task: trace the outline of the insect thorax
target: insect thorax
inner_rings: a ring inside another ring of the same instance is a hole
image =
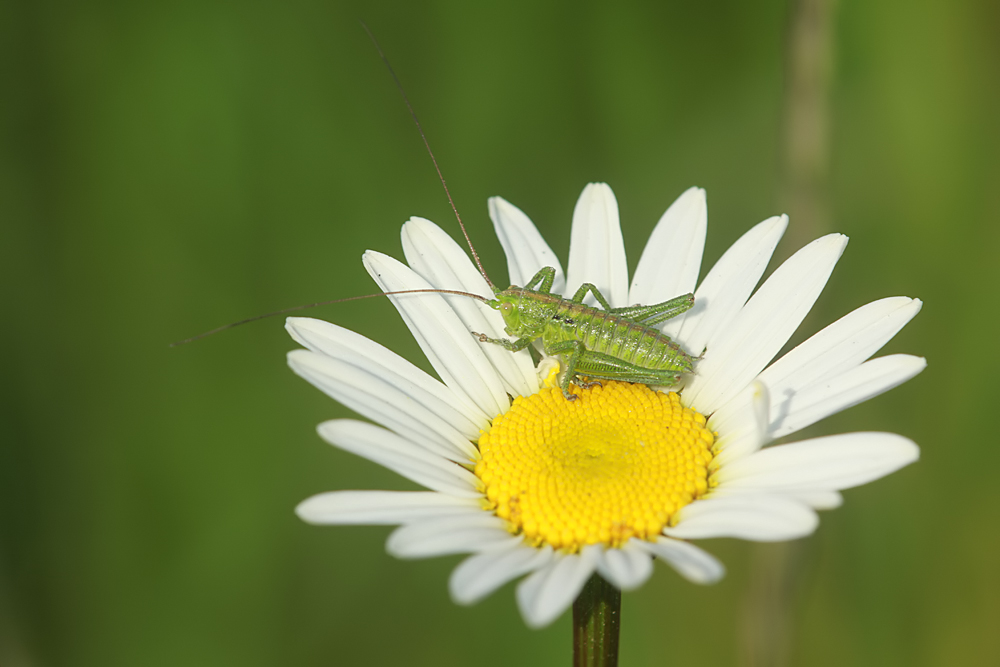
[[[511,286],[497,294],[497,299],[501,304],[499,309],[505,321],[509,334],[517,336],[524,336],[533,337],[541,335],[544,327],[548,325],[565,300],[552,294],[530,290],[516,286]]]

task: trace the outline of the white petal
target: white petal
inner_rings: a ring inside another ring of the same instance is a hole
[[[725,432],[721,432],[713,445],[713,451],[717,453],[710,465],[711,470],[717,470],[720,466],[725,465],[759,450],[767,443],[763,433],[751,422],[740,426],[739,430],[733,430]],[[709,430],[714,430],[710,425]]]
[[[726,465],[758,450],[767,441],[788,435],[848,408],[857,405],[897,386],[917,375],[926,367],[926,361],[922,358],[906,355],[891,355],[870,360],[831,379],[817,383],[803,390],[796,392],[787,391],[785,400],[773,408],[776,414],[773,418],[766,438],[746,438],[747,430],[743,427],[719,438],[715,448],[719,453],[713,463],[720,465]],[[719,428],[710,421],[709,428],[713,430]]]
[[[790,540],[813,533],[819,520],[812,509],[795,500],[778,496],[749,495],[745,496],[727,496],[697,500],[679,511],[679,523],[673,528],[668,528],[663,531],[667,536],[684,539],[699,539],[717,537],[732,537],[762,542]]]
[[[707,207],[705,190],[693,186],[686,191],[667,209],[652,232],[640,259],[629,290],[628,304],[654,304],[690,292],[694,292],[701,264],[707,228]]]
[[[758,441],[763,442],[767,435],[770,423],[770,405],[771,403],[770,394],[765,384],[759,380],[755,380],[750,386],[752,397],[752,411],[754,415],[755,429]]]
[[[472,409],[478,409],[487,419],[507,410],[509,402],[503,383],[479,343],[440,294],[413,294],[388,297],[401,315],[430,362],[444,381]],[[373,251],[367,251],[364,256],[364,265],[383,291],[393,291],[419,289],[433,289],[433,286],[408,267],[392,258]]]
[[[452,598],[456,603],[467,605],[473,604],[484,598],[509,581],[543,567],[551,561],[553,554],[551,547],[539,549],[526,545],[521,537],[511,537],[509,543],[474,555],[463,561],[453,572],[449,582],[449,588]]]
[[[565,278],[561,264],[558,258],[545,241],[529,218],[518,208],[500,197],[491,197],[488,201],[489,214],[507,258],[510,285],[524,286],[541,268],[550,267],[557,269],[552,289],[553,293],[562,294],[565,287]]]
[[[615,308],[627,305],[628,289],[628,279],[626,257],[620,226],[617,201],[610,187],[603,183],[590,183],[584,189],[574,209],[569,258],[566,295],[571,296],[585,282],[593,283]],[[591,294],[584,302],[593,305],[597,303]]]
[[[486,281],[469,259],[462,248],[447,234],[432,222],[421,218],[412,218],[403,226],[401,234],[403,250],[410,267],[436,287],[468,292],[493,299],[493,294]],[[482,344],[481,348],[505,385],[507,392],[513,395],[530,395],[538,390],[538,379],[528,350],[509,352],[499,345]],[[500,313],[482,302],[471,298],[455,295],[442,295],[462,321],[466,330],[485,334],[493,338],[506,337],[504,321]]]
[[[806,492],[797,492],[790,495],[813,508],[819,510],[831,510],[840,507],[843,503],[843,497],[838,491],[810,491]]]
[[[375,368],[360,356],[351,361],[337,359],[305,350],[296,350],[288,353],[288,363],[292,370],[331,397],[360,414],[400,434],[404,434],[425,449],[458,461],[467,461],[474,457],[475,449],[469,440],[468,419],[456,419],[450,423],[434,412],[448,414],[448,410],[442,409],[434,411],[422,400],[431,397],[418,391],[407,392],[414,387],[401,378],[382,375],[380,368]],[[464,435],[451,424],[457,423],[467,428]],[[434,408],[442,407],[431,403]]]
[[[665,537],[658,537],[655,542],[639,542],[639,546],[669,564],[679,573],[690,581],[700,584],[713,584],[720,580],[725,574],[725,568],[715,557],[690,543]]]
[[[477,479],[470,471],[448,460],[430,453],[399,435],[374,425],[354,420],[330,420],[320,424],[317,430],[322,438],[331,444],[381,465],[419,484],[435,491],[461,497],[474,498],[483,495],[476,491]]]
[[[696,291],[694,307],[686,313],[665,323],[662,328],[665,333],[672,336],[690,353],[696,356],[700,355],[709,340],[729,325],[743,307],[763,273],[779,240],[787,227],[787,216],[770,218],[754,226],[730,247],[709,272]]]
[[[724,414],[721,410],[709,419],[708,428],[720,434],[713,448],[719,454],[713,463],[724,465],[758,450],[769,441],[796,432],[829,416],[881,394],[918,374],[927,365],[924,359],[907,355],[892,355],[870,361],[850,369],[834,378],[797,391],[787,387],[780,391],[779,398],[773,398],[770,408],[771,422],[764,433],[760,432],[759,423],[753,417],[754,409],[749,405],[734,406],[735,400],[728,403]],[[738,403],[745,403],[745,396],[739,396]]]
[[[387,540],[386,548],[388,553],[398,558],[424,558],[463,553],[476,552],[503,544],[510,539],[510,534],[505,529],[503,520],[489,513],[481,511],[477,514],[432,519],[404,525],[394,531]]]
[[[533,628],[541,628],[556,620],[574,601],[595,569],[596,560],[595,545],[583,548],[580,554],[564,555],[557,555],[554,561],[528,577],[519,584],[516,594],[518,605],[527,624]]]
[[[301,502],[296,508],[296,514],[306,522],[314,524],[343,525],[395,525],[423,519],[481,511],[479,498],[459,498],[435,492],[353,491],[337,491],[315,495]]]
[[[706,353],[684,394],[690,406],[704,414],[713,412],[748,385],[784,345],[797,328],[821,292],[846,245],[847,238],[837,233],[816,240],[800,250],[775,271],[747,303],[728,328],[709,340]]]
[[[843,497],[838,491],[809,489],[805,490],[798,489],[777,491],[773,493],[769,491],[765,493],[757,489],[728,486],[723,488],[719,487],[712,491],[711,498],[715,499],[720,498],[772,495],[777,495],[800,502],[815,510],[831,510],[840,507],[843,503]]]
[[[868,400],[905,382],[920,373],[926,366],[926,359],[901,354],[873,359],[833,379],[821,382],[790,396],[779,408],[778,415],[773,419],[771,427],[771,438],[778,438],[795,432],[838,412]]]
[[[830,490],[819,490],[810,488],[805,490],[800,489],[784,490],[774,493],[800,502],[816,510],[831,510],[840,507],[843,503],[843,497],[838,491]],[[734,486],[718,487],[712,491],[711,498],[758,496],[763,495],[759,489],[745,488]],[[772,493],[768,491],[765,495]]]
[[[788,412],[787,401],[797,393],[811,386],[836,377],[856,367],[876,352],[919,312],[922,304],[919,300],[902,297],[893,297],[875,301],[855,310],[811,337],[762,372],[759,379],[769,387],[772,400],[770,414],[777,419]],[[720,432],[738,428],[739,421],[744,419],[748,393],[744,391],[725,404],[712,416],[711,427]]]
[[[466,412],[456,409],[457,399],[452,390],[402,357],[374,341],[343,327],[319,319],[296,317],[286,319],[286,329],[294,340],[310,350],[363,367],[404,391],[411,398],[413,403],[424,407],[458,430],[467,439],[476,440],[480,430],[490,425],[488,420],[473,421]]]
[[[632,539],[621,548],[613,548],[597,551],[597,571],[609,582],[621,590],[633,590],[644,584],[652,574],[653,568],[650,553],[644,550],[637,544],[639,540]]]
[[[743,417],[740,421],[729,424],[723,429],[712,423],[716,415],[712,415],[708,423],[708,429],[718,434],[711,450],[717,454],[710,464],[710,470],[716,470],[722,465],[758,450],[768,442],[770,429],[770,392],[765,384],[757,378],[741,395],[750,394],[750,403],[740,416]]]
[[[288,364],[294,372],[331,397],[366,417],[400,434],[405,433],[412,442],[425,450],[457,461],[470,460],[474,455],[474,448],[470,442],[467,447],[453,443],[423,421],[437,421],[421,405],[405,404],[406,410],[401,410],[393,400],[401,393],[388,383],[364,369],[343,361],[305,350],[295,350],[287,354]]]
[[[871,482],[919,459],[919,448],[910,440],[897,434],[861,432],[836,435],[767,448],[723,467],[717,475],[720,489],[734,490],[739,489],[773,493],[818,490],[840,490]]]
[[[813,336],[785,355],[762,373],[761,379],[770,386],[782,386],[793,383],[800,388],[837,375],[846,367],[856,366],[870,357],[882,347],[920,311],[922,304],[921,300],[905,297],[889,297],[867,304],[846,315]]]

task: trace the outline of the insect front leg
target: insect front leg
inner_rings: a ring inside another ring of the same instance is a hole
[[[607,311],[612,312],[613,310],[609,302],[599,290],[596,286],[591,283],[583,283],[574,295],[571,301],[574,303],[582,303],[588,291],[592,293],[601,306]]]
[[[554,267],[542,267],[523,288],[545,293],[550,293],[553,284],[556,271]]]
[[[509,351],[516,352],[527,348],[531,343],[533,339],[525,337],[514,341],[502,338],[491,338],[484,334],[475,332],[471,332],[473,336],[477,337],[480,342],[487,343],[497,344],[502,346]]]

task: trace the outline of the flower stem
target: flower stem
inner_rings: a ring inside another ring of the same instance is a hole
[[[573,623],[574,667],[615,667],[618,662],[621,597],[622,592],[595,573],[589,580],[573,605]]]

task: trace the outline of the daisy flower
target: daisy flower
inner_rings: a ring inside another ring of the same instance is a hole
[[[472,604],[517,577],[516,601],[528,626],[546,626],[567,610],[594,572],[624,591],[644,584],[658,558],[695,583],[712,584],[725,574],[721,562],[689,540],[724,537],[781,542],[813,533],[819,511],[841,504],[839,491],[875,480],[918,459],[918,446],[898,434],[867,432],[843,434],[766,447],[770,443],[901,384],[925,368],[925,359],[901,354],[870,358],[921,309],[919,299],[888,297],[856,309],[771,363],[803,320],[824,287],[848,240],[838,233],[818,238],[787,260],[754,291],[787,224],[787,216],[768,218],[742,235],[697,285],[707,227],[705,191],[691,187],[660,217],[629,283],[616,199],[607,184],[586,186],[574,210],[569,261],[566,271],[527,216],[499,196],[489,200],[489,212],[506,255],[511,284],[523,285],[542,267],[556,268],[553,293],[572,295],[583,282],[595,283],[614,307],[657,303],[688,292],[695,293],[695,307],[660,327],[698,361],[682,387],[666,391],[621,381],[572,390],[578,400],[566,401],[557,385],[558,361],[543,357],[536,367],[528,350],[512,353],[498,345],[481,343],[470,332],[505,337],[501,314],[472,298],[435,293],[389,296],[439,376],[434,378],[379,344],[334,324],[310,318],[288,318],[287,331],[305,348],[289,353],[290,368],[321,390],[374,423],[349,419],[327,421],[317,428],[324,441],[387,467],[428,491],[338,491],[312,496],[297,507],[298,516],[313,524],[397,524],[386,550],[400,559],[471,553],[452,573],[449,590],[456,603]],[[374,251],[365,252],[364,265],[383,291],[449,288],[489,296],[491,290],[462,248],[427,219],[413,218],[401,228],[405,263]]]

